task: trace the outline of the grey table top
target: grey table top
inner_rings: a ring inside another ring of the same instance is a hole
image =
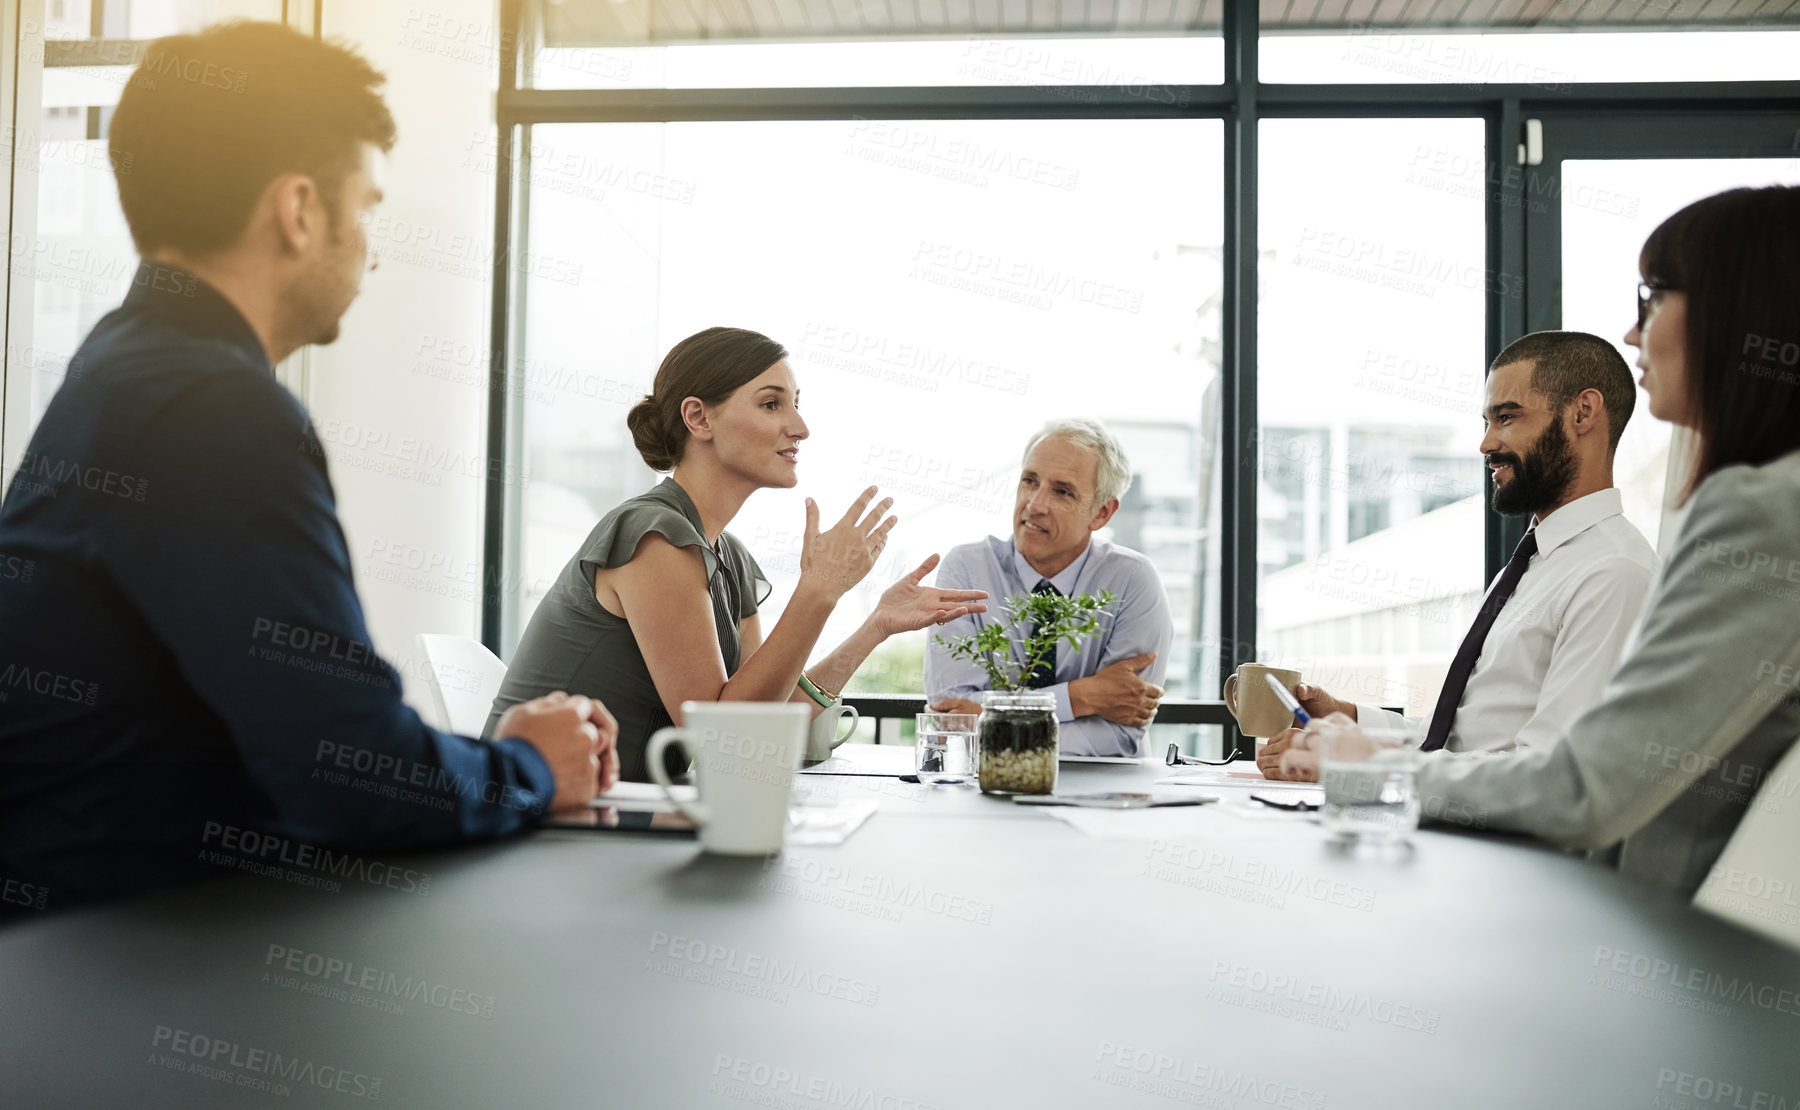
[[[963,790],[843,777],[830,785],[883,808],[843,846],[791,848],[773,863],[703,857],[692,838],[548,829],[514,842],[384,861],[417,871],[412,890],[352,881],[335,892],[263,875],[241,875],[0,931],[0,1104],[9,1107],[351,1107],[366,1102],[409,1107],[963,1107],[1771,1107],[1800,1102],[1800,957],[1653,895],[1594,865],[1506,838],[1425,830],[1404,853],[1343,852],[1302,816],[1158,810],[1160,839],[1099,839],[1039,812]],[[1059,790],[1131,788],[1162,775],[1162,767],[1064,766]]]

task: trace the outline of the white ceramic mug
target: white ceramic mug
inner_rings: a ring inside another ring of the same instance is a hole
[[[660,729],[650,737],[646,757],[651,776],[675,806],[699,827],[701,844],[707,851],[728,855],[752,856],[777,854],[782,846],[792,784],[808,733],[808,709],[800,703],[720,702],[689,702],[682,703],[684,725]],[[674,797],[663,760],[666,747],[679,739],[694,757],[697,802],[685,802]]]
[[[850,739],[854,733],[859,716],[857,708],[841,701],[829,708],[825,708],[812,720],[808,733],[805,756],[808,762],[822,761],[830,757],[833,750]],[[840,734],[839,723],[847,717],[852,726]],[[804,708],[806,703],[796,703]]]

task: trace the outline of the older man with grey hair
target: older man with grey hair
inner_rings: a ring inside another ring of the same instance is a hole
[[[1098,420],[1073,418],[1051,421],[1027,442],[1009,540],[993,536],[949,550],[939,567],[937,581],[945,589],[984,589],[995,600],[1043,591],[1072,596],[1112,591],[1117,597],[1101,620],[1102,630],[1076,650],[1059,643],[1052,660],[1034,672],[1028,684],[1052,694],[1057,702],[1062,753],[1073,755],[1140,756],[1145,750],[1144,735],[1162,695],[1161,684],[1173,635],[1172,613],[1157,570],[1143,554],[1093,537],[1116,514],[1131,477],[1129,463],[1116,438]],[[970,661],[952,659],[935,635],[928,643],[923,684],[934,712],[978,712],[976,697],[989,686],[985,673]],[[944,640],[977,632],[987,621],[1006,619],[997,604],[992,611],[959,617],[942,630]]]

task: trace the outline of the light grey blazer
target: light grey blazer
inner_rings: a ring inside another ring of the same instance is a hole
[[[1760,789],[1794,797],[1797,783],[1769,776],[1800,733],[1800,451],[1760,466],[1734,465],[1714,473],[1696,491],[1672,552],[1652,588],[1639,634],[1595,707],[1575,720],[1562,742],[1541,748],[1495,753],[1430,753],[1418,774],[1425,813],[1453,823],[1522,831],[1570,848],[1598,851],[1619,845],[1618,869],[1687,898],[1700,886]]]

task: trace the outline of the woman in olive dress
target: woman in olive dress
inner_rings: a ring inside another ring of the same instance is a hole
[[[651,392],[626,417],[637,448],[651,469],[670,474],[657,487],[618,506],[601,519],[563,569],[531,619],[496,699],[488,728],[508,706],[554,689],[599,697],[618,720],[618,750],[623,780],[649,781],[644,752],[653,732],[678,720],[685,701],[796,701],[823,711],[870,652],[887,637],[985,610],[980,591],[946,591],[921,584],[939,560],[935,554],[887,590],[867,620],[836,651],[806,665],[836,602],[870,573],[896,521],[872,486],[834,523],[821,531],[818,505],[808,498],[799,580],[787,605],[765,639],[759,612],[770,586],[744,544],[725,529],[755,490],[797,486],[799,446],[810,434],[799,410],[800,390],[782,345],[753,331],[712,327],[678,343],[662,361]]]

